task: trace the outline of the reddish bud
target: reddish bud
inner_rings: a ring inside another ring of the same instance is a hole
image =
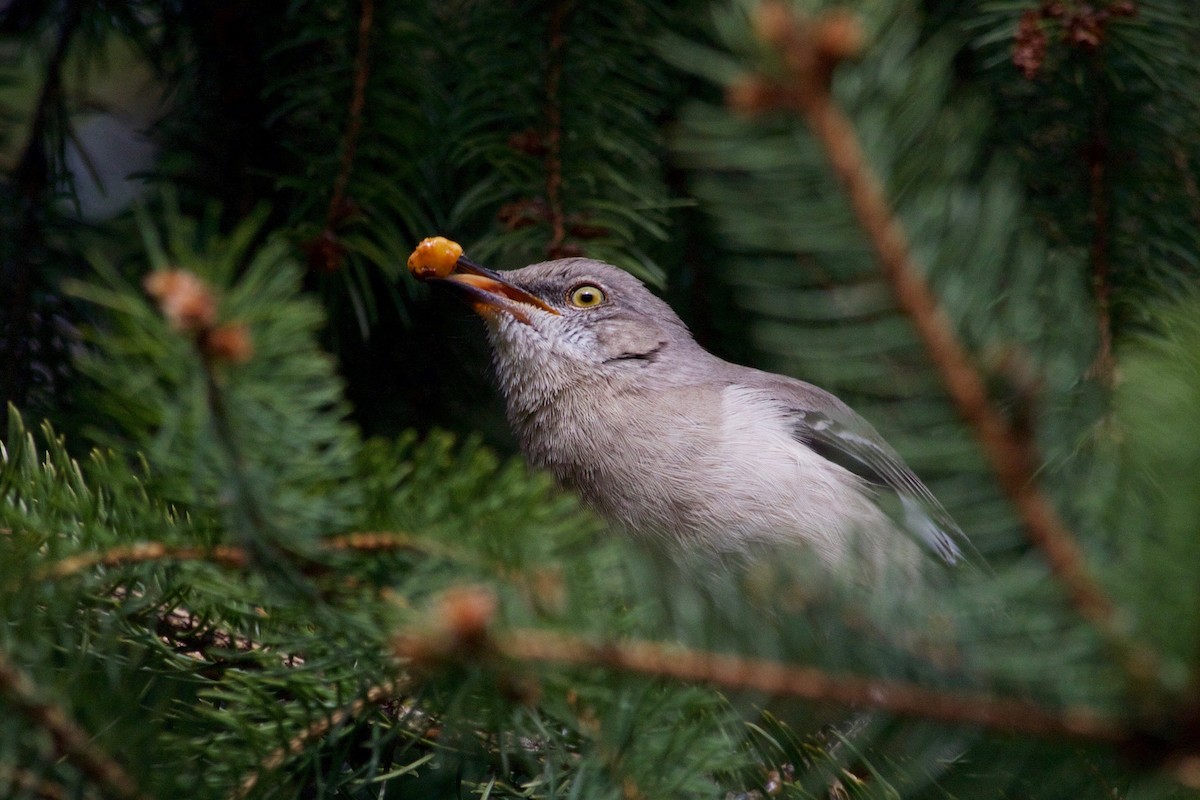
[[[248,326],[243,323],[228,323],[214,329],[205,336],[202,341],[202,349],[212,358],[237,364],[246,363],[253,355],[254,349]]]
[[[1083,4],[1065,19],[1063,24],[1064,28],[1063,37],[1067,43],[1091,51],[1095,51],[1101,46],[1104,37],[1107,14],[1103,11],[1098,11],[1092,4]]]
[[[781,88],[758,75],[748,75],[727,86],[725,97],[726,105],[733,110],[745,113],[752,113],[777,108],[783,105],[783,93]]]
[[[822,57],[834,64],[859,55],[865,46],[866,35],[859,17],[849,11],[834,9],[824,14],[817,20],[815,34],[815,45]]]
[[[795,36],[797,24],[796,18],[788,4],[779,0],[767,0],[759,5],[753,14],[752,23],[756,34],[759,39],[768,44],[778,46],[783,44]]]
[[[1015,37],[1012,58],[1014,65],[1021,70],[1027,81],[1035,78],[1043,66],[1047,50],[1047,38],[1041,24],[1041,16],[1037,10],[1029,9],[1022,13]]]
[[[158,270],[147,275],[143,283],[145,290],[156,300],[163,315],[174,329],[179,331],[196,332],[208,329],[215,320],[217,304],[212,289],[197,276],[187,270]]]
[[[478,586],[463,586],[449,589],[440,598],[434,612],[436,624],[447,632],[455,641],[464,646],[475,647],[486,641],[489,629],[495,618],[498,605],[496,597],[489,588]]]

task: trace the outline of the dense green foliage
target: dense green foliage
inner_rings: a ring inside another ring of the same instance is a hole
[[[785,76],[787,65],[762,41],[751,2],[540,2],[44,3],[16,0],[1,23],[0,392],[9,405],[0,469],[0,797],[694,797],[1182,797],[1196,793],[1200,707],[1200,432],[1195,411],[1200,400],[1200,32],[1188,0],[859,1],[867,43],[860,59],[839,65],[832,84],[947,319],[986,380],[991,400],[1039,458],[1029,477],[1057,507],[1116,612],[1107,627],[1085,618],[1028,533],[886,281],[819,144],[793,110],[733,113],[721,93],[750,74]],[[934,587],[848,585],[791,551],[721,566],[615,535],[515,456],[487,381],[482,336],[470,314],[414,282],[401,267],[415,240],[438,233],[460,240],[475,259],[502,268],[577,252],[615,262],[661,288],[712,350],[829,387],[878,425],[962,524],[990,567],[959,570]],[[855,703],[823,683],[813,702],[769,695],[744,676],[718,688],[677,678],[699,653],[734,654],[871,681]],[[602,644],[573,666],[523,652],[549,635]],[[657,659],[648,670],[614,666],[625,641],[648,643]],[[996,697],[1029,703],[982,721],[974,714]],[[903,706],[914,685],[937,699]],[[815,15],[833,3],[805,0],[794,6]],[[1065,726],[1033,735],[1040,714]]]

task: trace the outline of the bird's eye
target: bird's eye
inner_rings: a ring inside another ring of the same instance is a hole
[[[572,289],[569,295],[569,299],[572,305],[579,308],[591,308],[599,305],[604,302],[605,298],[604,292],[597,286],[590,284],[583,284]]]

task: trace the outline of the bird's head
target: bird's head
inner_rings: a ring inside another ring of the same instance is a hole
[[[582,257],[538,263],[518,270],[502,272],[481,269],[466,273],[456,273],[441,279],[464,294],[477,312],[487,321],[501,386],[511,402],[516,394],[532,394],[528,401],[536,404],[539,395],[553,395],[564,385],[595,379],[615,385],[663,371],[665,358],[673,348],[695,346],[685,325],[666,303],[651,293],[638,279],[614,266]]]

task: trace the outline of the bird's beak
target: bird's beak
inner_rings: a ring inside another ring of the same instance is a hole
[[[539,298],[504,279],[499,273],[481,266],[465,258],[459,258],[457,265],[459,271],[438,280],[452,285],[466,295],[476,313],[486,316],[498,312],[508,313],[520,322],[530,324],[529,312],[534,308],[555,315],[560,313]]]

